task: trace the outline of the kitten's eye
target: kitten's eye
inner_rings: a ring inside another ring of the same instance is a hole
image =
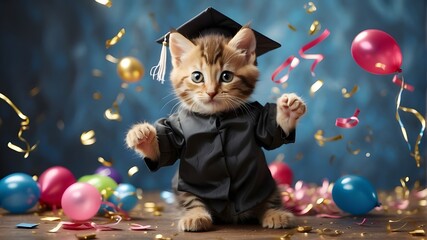
[[[234,77],[234,74],[232,72],[228,71],[225,71],[221,73],[221,75],[220,79],[223,83],[224,82],[228,83],[232,81]]]
[[[198,83],[203,82],[204,78],[202,73],[198,71],[194,71],[196,72],[193,72],[191,76],[191,80],[196,83]]]

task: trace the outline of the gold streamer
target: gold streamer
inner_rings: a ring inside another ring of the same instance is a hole
[[[106,41],[105,45],[107,49],[112,46],[119,42],[125,34],[125,30],[123,27],[112,39],[106,40]]]
[[[326,138],[323,136],[324,132],[323,130],[319,130],[315,133],[314,137],[317,142],[320,145],[318,146],[323,146],[325,143],[326,142],[336,141],[342,139],[343,137],[343,135],[338,135],[331,137]]]
[[[18,132],[18,138],[25,144],[25,148],[22,148],[10,142],[8,143],[8,147],[13,150],[17,152],[24,153],[24,158],[26,158],[29,156],[30,152],[34,150],[37,146],[37,144],[31,146],[28,142],[22,135],[24,131],[29,129],[29,127],[30,119],[19,110],[9,98],[4,95],[4,94],[0,93],[0,99],[4,100],[9,106],[13,108],[13,109],[17,114],[23,121],[21,122],[21,126]]]
[[[102,164],[102,165],[106,167],[110,167],[112,166],[112,162],[110,160],[110,162],[105,160],[104,158],[100,157],[98,157],[98,162]]]
[[[419,150],[419,145],[420,143],[425,130],[426,122],[424,118],[417,110],[410,108],[400,106],[402,92],[403,92],[405,84],[403,77],[402,78],[401,87],[398,94],[396,98],[396,119],[400,125],[402,134],[406,142],[411,153],[409,154],[415,159],[416,163],[416,167],[420,167],[421,158]],[[407,134],[406,129],[400,118],[399,111],[400,110],[401,110],[408,113],[411,113],[417,117],[421,124],[422,125],[418,136],[415,143],[414,152],[412,152],[410,143],[409,143]]]
[[[349,98],[353,96],[358,90],[358,85],[354,85],[354,86],[350,92],[349,91],[348,93],[346,88],[342,88],[342,90],[341,91],[344,98]]]

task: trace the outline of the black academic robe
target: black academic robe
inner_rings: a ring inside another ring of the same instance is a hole
[[[264,201],[276,188],[276,184],[270,173],[262,148],[269,150],[295,141],[295,130],[287,136],[276,123],[276,104],[268,104],[263,106],[257,102],[253,102],[238,110],[216,115],[202,115],[184,110],[165,118],[160,119],[155,123],[160,149],[160,158],[156,161],[145,158],[146,163],[150,170],[155,171],[161,167],[174,164],[180,158],[177,190],[189,192],[203,199],[208,206],[217,213],[221,213],[228,203],[232,203],[237,214],[250,209]]]

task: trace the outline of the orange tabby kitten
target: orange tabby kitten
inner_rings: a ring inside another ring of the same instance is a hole
[[[180,158],[179,170],[173,184],[177,194],[177,200],[183,211],[177,227],[182,231],[205,231],[211,229],[214,222],[244,222],[255,219],[265,228],[286,228],[294,225],[294,215],[283,208],[280,194],[277,190],[276,184],[269,171],[262,148],[269,150],[294,141],[297,121],[306,111],[306,104],[295,94],[284,94],[278,99],[276,104],[267,104],[263,106],[257,102],[249,103],[248,99],[254,90],[259,74],[255,61],[256,38],[252,30],[245,25],[232,39],[216,34],[211,34],[190,40],[177,32],[171,32],[169,39],[169,44],[173,68],[170,76],[175,93],[181,101],[181,110],[167,118],[160,119],[153,125],[146,123],[135,124],[129,131],[126,138],[127,145],[143,156],[148,167],[153,171],[164,166],[171,165]]]

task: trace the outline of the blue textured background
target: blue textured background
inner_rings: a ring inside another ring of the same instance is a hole
[[[352,173],[366,177],[378,188],[389,189],[399,184],[399,178],[409,176],[412,182],[416,180],[426,183],[426,145],[424,140],[420,146],[424,164],[418,169],[408,150],[395,117],[395,99],[399,88],[391,82],[392,75],[375,75],[367,73],[356,64],[350,55],[350,47],[355,35],[366,29],[375,28],[385,31],[394,37],[402,49],[403,57],[402,70],[406,81],[416,87],[414,92],[404,92],[401,105],[414,108],[425,116],[426,109],[426,1],[367,1],[314,1],[318,10],[310,15],[304,9],[305,1],[136,1],[114,1],[112,7],[108,8],[89,0],[61,1],[9,1],[0,2],[0,63],[0,91],[9,97],[31,120],[31,129],[24,135],[32,144],[38,142],[38,147],[27,159],[6,147],[9,141],[19,144],[16,135],[21,121],[6,103],[0,101],[0,178],[14,171],[40,175],[47,168],[56,165],[66,166],[78,177],[92,173],[99,165],[97,158],[101,156],[108,160],[113,159],[114,165],[125,177],[125,181],[147,190],[169,188],[171,177],[176,167],[165,168],[156,173],[150,173],[138,156],[124,147],[124,139],[127,129],[134,123],[145,120],[151,122],[170,113],[175,102],[169,103],[171,88],[169,83],[162,85],[150,78],[147,72],[158,61],[160,46],[153,41],[173,27],[177,27],[207,7],[212,6],[242,24],[252,21],[252,27],[281,43],[283,47],[258,58],[261,77],[253,98],[263,103],[274,100],[273,87],[279,87],[282,92],[296,92],[306,100],[309,112],[300,122],[297,133],[297,142],[266,153],[270,162],[280,153],[285,153],[285,160],[293,169],[296,180],[318,183],[325,178],[334,181],[343,174]],[[312,40],[327,28],[332,34],[308,53],[324,53],[325,59],[316,67],[316,77],[312,77],[309,70],[312,60],[303,60],[292,73],[286,90],[270,81],[271,72],[289,55],[296,54],[302,45]],[[105,60],[106,53],[116,57],[135,56],[145,65],[146,73],[141,81],[122,89],[115,65]],[[360,108],[359,125],[351,130],[334,127],[336,117],[350,117],[356,108]],[[104,111],[110,107],[120,92],[126,97],[120,104],[121,122],[109,121],[104,118]],[[419,132],[420,124],[413,115],[401,113],[412,145]],[[320,147],[312,135],[322,128],[327,136],[342,134],[345,139]],[[84,147],[80,142],[80,133],[95,129],[97,142],[93,145]],[[109,49],[105,49],[105,40],[115,35],[122,27],[126,29],[126,35],[119,43]],[[314,36],[307,35],[308,28],[315,19],[320,21],[323,29]],[[360,89],[353,97],[346,99],[341,96],[341,88],[351,89],[356,83]],[[312,98],[309,93],[309,88],[319,78],[326,83]],[[141,170],[132,177],[127,177],[127,169],[136,165]],[[349,140],[353,149],[360,148],[361,152],[355,156],[347,150]],[[102,77],[92,76],[93,68],[102,71]],[[32,97],[29,91],[37,86],[41,91]],[[103,99],[93,100],[93,92],[100,92]],[[296,33],[287,27],[288,22],[296,27]],[[138,86],[144,89],[140,92],[135,90]]]

